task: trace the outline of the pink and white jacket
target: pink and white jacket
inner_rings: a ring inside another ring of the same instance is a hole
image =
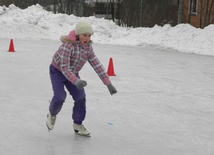
[[[69,35],[61,37],[62,44],[59,48],[55,53],[52,59],[52,65],[61,72],[63,73],[63,74],[70,82],[75,84],[75,83],[79,81],[79,79],[76,75],[82,68],[87,61],[88,61],[105,85],[107,85],[111,83],[109,78],[103,66],[98,59],[93,51],[93,49],[91,43],[89,43],[85,46],[84,46],[78,41],[76,41],[75,32],[71,31]]]

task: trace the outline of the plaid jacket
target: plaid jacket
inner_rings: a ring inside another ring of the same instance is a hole
[[[62,72],[65,77],[71,82],[74,83],[78,81],[80,79],[75,75],[79,72],[86,62],[87,61],[89,62],[105,85],[107,85],[110,83],[111,83],[109,78],[103,66],[98,59],[93,51],[91,43],[83,47],[80,42],[72,43],[70,43],[64,42],[55,53],[52,59],[52,65],[57,69]]]

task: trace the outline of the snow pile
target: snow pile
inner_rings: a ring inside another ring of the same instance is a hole
[[[23,10],[13,5],[8,6],[10,7],[0,6],[0,21],[1,25],[0,30],[0,38],[33,39],[45,39],[58,40],[60,36],[68,34],[70,30],[74,29],[76,23],[80,20],[85,20],[89,21],[92,25],[94,29],[94,34],[92,38],[94,43],[111,44],[120,45],[143,46],[153,46],[158,48],[171,49],[179,51],[184,52],[208,55],[214,55],[214,25],[210,25],[204,29],[199,29],[195,28],[188,24],[182,24],[172,27],[170,25],[166,25],[162,27],[158,26],[154,26],[153,28],[134,28],[120,27],[113,22],[108,20],[102,19],[98,19],[94,17],[77,17],[73,15],[59,14],[54,14],[45,10],[39,5],[33,5]]]

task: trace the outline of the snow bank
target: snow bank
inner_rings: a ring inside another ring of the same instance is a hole
[[[195,28],[188,24],[180,24],[172,28],[169,24],[162,27],[158,26],[154,26],[153,28],[134,28],[120,27],[113,22],[108,20],[95,18],[96,17],[77,17],[73,15],[59,14],[54,14],[45,10],[39,5],[34,5],[22,10],[14,5],[8,6],[10,7],[0,6],[0,38],[31,39],[45,39],[58,40],[60,36],[68,34],[70,30],[74,29],[76,23],[80,20],[85,20],[89,21],[92,25],[94,29],[94,34],[92,39],[95,43],[110,44],[120,45],[143,46],[153,46],[158,48],[171,49],[183,52],[193,53],[207,55],[214,55],[214,25],[210,25],[204,29]]]

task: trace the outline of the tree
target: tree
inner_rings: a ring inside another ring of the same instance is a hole
[[[199,13],[199,23],[200,21],[199,27],[202,28],[203,28],[214,22],[214,0],[201,0],[197,3],[199,3],[198,6],[199,9],[197,10],[200,10],[196,13]]]
[[[178,19],[177,24],[183,23],[183,19],[184,9],[184,0],[179,0],[178,14]]]
[[[174,24],[174,26],[177,22],[177,9],[174,5],[174,1],[170,0],[134,0],[136,1],[130,0],[123,0],[121,4],[121,22],[123,25],[136,27],[140,26],[149,27],[156,25],[154,24],[163,25],[167,23]]]
[[[212,23],[214,20],[214,9],[213,4],[214,6],[214,0],[204,0],[203,7],[204,5],[203,9],[204,8],[202,12],[205,13],[201,16],[204,16],[204,23],[203,27],[205,27]],[[213,17],[212,15],[213,13]]]
[[[115,15],[116,13],[116,17],[118,21],[117,20],[119,27],[121,24],[121,0],[116,0],[116,3],[117,6],[116,9],[117,7],[116,12]]]
[[[111,8],[112,18],[113,22],[115,22],[115,4],[114,0],[110,0],[110,4]]]
[[[40,1],[37,0],[33,0],[33,4],[35,5]]]
[[[81,16],[79,17],[83,16],[84,11],[83,9],[85,1],[86,0],[54,0],[54,13],[58,12],[59,13],[73,14],[77,16]]]

